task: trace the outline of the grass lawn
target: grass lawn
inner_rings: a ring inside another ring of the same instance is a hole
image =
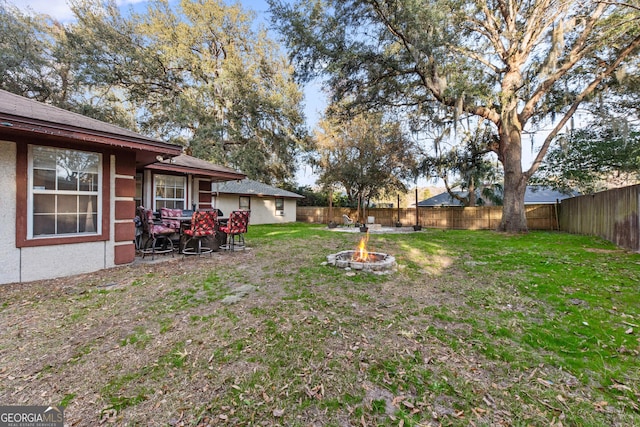
[[[75,426],[94,426],[102,422],[118,425],[163,426],[251,425],[272,426],[640,426],[640,255],[623,252],[601,239],[550,232],[508,235],[485,231],[452,231],[428,230],[411,234],[371,234],[368,249],[395,255],[398,271],[385,275],[343,270],[323,264],[328,254],[355,248],[362,234],[333,232],[316,224],[249,226],[248,251],[185,259],[160,257],[161,262],[128,266],[81,276],[0,287],[0,404],[65,405],[65,423]]]

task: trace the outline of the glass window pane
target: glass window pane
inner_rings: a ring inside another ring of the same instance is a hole
[[[97,214],[97,196],[79,196],[79,212],[87,214]]]
[[[249,210],[250,208],[250,198],[246,196],[240,196],[239,204],[239,208],[242,210]]]
[[[69,190],[74,191],[78,189],[78,181],[77,172],[73,172],[65,170],[59,168],[57,171],[57,176],[58,190]]]
[[[97,196],[79,196],[79,232],[97,232]]]
[[[79,173],[79,180],[80,184],[79,189],[81,191],[98,191],[98,174],[92,173]]]
[[[99,173],[100,159],[99,155],[95,153],[78,152],[77,163],[73,165],[78,172],[82,171],[88,173],[96,175]]]
[[[57,217],[57,234],[63,234],[78,233],[78,221],[77,214],[59,214]]]
[[[175,208],[180,208],[182,209],[185,204],[185,195],[186,177],[182,176],[166,175],[154,175],[155,191],[154,189],[156,199],[155,204],[157,209],[162,207]]]
[[[135,181],[136,183],[136,189],[135,200],[141,202],[137,205],[141,205],[143,190],[143,174],[137,172]]]
[[[35,194],[33,197],[33,210],[35,214],[44,213],[52,214],[55,213],[55,195],[43,194]]]
[[[68,150],[56,149],[56,164],[58,168],[67,170],[73,172],[78,172],[80,171],[98,173],[99,171],[99,154],[72,150]]]
[[[33,188],[40,190],[46,189],[47,190],[55,190],[55,170],[38,169],[34,169],[33,174]]]
[[[34,215],[33,220],[33,236],[48,235],[55,235],[55,217],[52,213],[51,215]]]
[[[57,213],[69,213],[78,214],[78,196],[72,195],[73,196],[61,195],[57,197]]]
[[[33,168],[44,169],[55,170],[56,166],[56,150],[52,148],[46,147],[33,147]]]

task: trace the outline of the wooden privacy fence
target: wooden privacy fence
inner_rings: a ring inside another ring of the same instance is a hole
[[[640,230],[639,221],[640,185],[630,186],[562,200],[559,210],[559,219],[560,229],[569,233],[599,236],[614,243],[620,247],[634,251],[640,251]]]
[[[394,226],[398,220],[404,226],[411,226],[417,223],[426,228],[453,229],[496,229],[501,219],[502,213],[502,207],[440,207],[434,208],[421,206],[418,210],[418,222],[416,222],[416,208],[403,209],[391,208],[375,208],[367,209],[361,221],[367,222],[369,217],[373,217],[373,222],[385,226]],[[332,215],[330,219],[328,207],[307,207],[297,206],[297,221],[301,222],[320,223],[327,224],[332,220],[338,224],[343,224],[342,214],[345,214],[356,220],[357,211],[347,208],[332,208]],[[526,205],[526,212],[528,227],[532,230],[558,230],[557,208],[555,204]]]

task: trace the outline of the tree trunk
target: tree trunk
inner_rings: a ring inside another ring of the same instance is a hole
[[[527,218],[524,203],[524,194],[527,187],[527,181],[522,171],[522,148],[520,140],[520,132],[516,129],[512,129],[508,138],[509,143],[505,144],[501,141],[502,155],[502,164],[504,167],[504,186],[503,193],[504,197],[502,211],[502,219],[498,227],[498,231],[503,231],[509,233],[525,233],[528,231],[527,224]]]
[[[471,207],[475,207],[477,202],[476,201],[476,190],[475,185],[473,181],[473,178],[471,178],[468,185],[468,206]]]
[[[505,173],[504,188],[504,194],[502,218],[499,226],[498,231],[513,233],[523,233],[528,231],[524,201],[524,197],[526,188],[526,181],[520,177],[520,179],[508,179],[508,175]]]
[[[500,138],[500,149],[499,158],[502,162],[505,171],[503,194],[504,196],[502,218],[497,230],[499,231],[513,233],[522,233],[528,231],[524,201],[524,197],[527,184],[527,179],[523,173],[521,161],[522,157],[521,136],[521,132],[519,124],[517,120],[504,120],[499,128]]]

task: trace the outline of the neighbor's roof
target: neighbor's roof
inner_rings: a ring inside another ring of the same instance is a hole
[[[417,203],[419,207],[430,207],[453,206],[462,206],[462,204],[459,200],[452,198],[448,192],[445,192],[421,201]],[[467,196],[467,192],[455,191],[454,193],[463,197]]]
[[[549,188],[540,186],[527,186],[525,193],[525,204],[549,204],[556,203],[557,200],[561,200],[578,195],[577,193],[565,194]],[[417,206],[424,207],[457,206],[462,206],[462,203],[458,200],[451,197],[448,192],[445,192],[419,202]],[[455,191],[454,193],[462,197],[466,197],[468,193],[465,191]]]
[[[182,173],[208,177],[215,181],[219,181],[240,180],[246,178],[246,175],[235,170],[227,167],[214,164],[205,160],[183,154],[179,155],[179,156],[156,162],[147,166],[147,169]]]
[[[580,194],[578,192],[574,192],[567,194],[554,190],[548,187],[538,186],[527,186],[525,194],[525,204],[543,204],[556,203],[557,200],[561,200],[572,197],[578,196]]]
[[[304,196],[285,190],[262,183],[248,179],[245,179],[241,181],[231,181],[214,185],[213,188],[213,192],[232,194],[249,195],[254,195],[260,197],[272,197],[295,198],[304,198]]]
[[[145,160],[150,163],[157,155],[174,156],[181,153],[181,147],[139,134],[130,130],[79,114],[14,94],[0,89],[0,135],[5,137],[18,136],[23,140],[29,138],[34,134],[41,139],[74,141],[92,144],[122,147],[141,151],[146,153]]]

